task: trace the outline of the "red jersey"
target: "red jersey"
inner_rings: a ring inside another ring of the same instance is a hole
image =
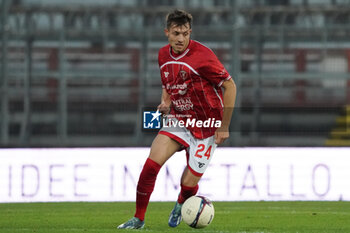
[[[170,96],[172,106],[170,114],[175,116],[179,120],[185,121],[189,119],[186,118],[203,121],[210,120],[222,120],[223,108],[223,98],[221,86],[224,81],[232,78],[214,53],[209,48],[194,40],[190,40],[188,47],[182,54],[174,54],[169,44],[160,49],[158,59],[163,87]],[[211,124],[207,127],[199,127],[196,125],[191,124],[187,127],[194,136],[199,139],[203,139],[211,136],[215,134],[216,127]]]

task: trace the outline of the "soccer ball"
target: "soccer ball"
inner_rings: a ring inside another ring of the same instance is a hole
[[[191,227],[194,228],[203,228],[209,225],[212,221],[214,217],[214,207],[210,200],[205,197],[201,196],[192,196],[184,202],[183,207],[182,205],[181,213],[183,221]]]

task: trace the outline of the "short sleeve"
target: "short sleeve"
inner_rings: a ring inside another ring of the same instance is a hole
[[[205,57],[199,68],[199,74],[210,82],[219,87],[223,84],[224,81],[231,79],[230,75],[216,56],[210,49],[207,53],[202,56]]]

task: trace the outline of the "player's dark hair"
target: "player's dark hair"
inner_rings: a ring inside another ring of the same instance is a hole
[[[166,23],[167,29],[170,29],[171,25],[181,26],[187,24],[188,22],[191,29],[192,27],[192,15],[183,10],[182,10],[177,9],[172,12],[169,13],[166,17]]]

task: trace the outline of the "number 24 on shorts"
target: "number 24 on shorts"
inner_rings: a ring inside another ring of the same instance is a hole
[[[199,153],[204,151],[205,149],[205,145],[203,144],[199,144],[198,147],[197,152],[196,150],[195,157],[203,158],[201,157],[203,156],[199,154]],[[208,160],[210,158],[212,146],[210,145],[209,147],[204,154],[204,155],[207,159]]]

